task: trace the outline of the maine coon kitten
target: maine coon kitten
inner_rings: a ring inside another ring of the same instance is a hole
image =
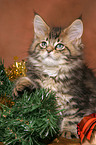
[[[65,109],[65,110],[61,115],[65,118],[60,121],[60,129],[62,133],[63,131],[67,132],[66,137],[69,137],[68,131],[69,132],[73,133],[71,134],[77,136],[77,127],[76,129],[77,124],[82,118],[82,117],[91,113],[96,113],[96,80],[93,74],[89,68],[84,64],[82,50],[83,46],[81,42],[81,38],[83,31],[83,24],[81,20],[79,19],[75,20],[68,28],[62,29],[57,27],[55,28],[50,28],[45,22],[39,15],[35,15],[34,20],[34,40],[29,50],[29,55],[27,63],[27,77],[22,77],[17,81],[15,86],[14,91],[15,96],[18,96],[18,91],[19,93],[21,92],[26,88],[32,91],[33,89],[38,88],[48,88],[56,92],[57,102],[60,107],[59,109]]]

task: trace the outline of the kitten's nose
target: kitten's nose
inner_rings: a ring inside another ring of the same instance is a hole
[[[53,48],[49,46],[49,47],[46,48],[46,49],[49,54],[52,50],[53,52]]]

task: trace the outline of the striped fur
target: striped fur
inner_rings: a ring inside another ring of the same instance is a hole
[[[23,77],[18,80],[17,80],[16,84],[14,88],[14,92],[15,96],[18,96],[18,92],[22,92],[26,88],[30,90],[31,92],[33,89],[40,88],[48,88],[56,92],[56,97],[58,105],[60,105],[59,110],[61,109],[65,109],[65,111],[59,113],[61,114],[63,118],[59,123],[60,128],[61,132],[64,131],[69,131],[76,136],[77,136],[76,127],[77,123],[82,119],[82,117],[88,114],[96,112],[96,104],[95,106],[96,98],[96,79],[93,74],[91,70],[84,64],[83,55],[83,51],[82,53],[83,46],[81,42],[81,38],[83,31],[83,25],[81,20],[75,20],[69,27],[65,29],[57,28],[50,28],[39,15],[36,15],[34,19],[34,39],[32,45],[29,50],[29,55],[27,63],[27,77]]]

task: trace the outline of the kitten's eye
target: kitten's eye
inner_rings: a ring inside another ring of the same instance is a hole
[[[40,43],[40,47],[42,48],[46,48],[47,47],[47,43],[48,42],[44,41]]]
[[[55,49],[58,50],[64,50],[65,48],[65,46],[61,43],[60,43],[56,45]]]

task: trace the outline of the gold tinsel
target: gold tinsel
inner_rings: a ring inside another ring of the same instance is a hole
[[[26,62],[23,60],[19,62],[17,61],[18,57],[14,57],[14,64],[13,64],[7,68],[4,70],[6,70],[6,74],[11,81],[15,80],[16,79],[21,76],[26,76],[26,70],[27,72],[25,64]]]
[[[26,72],[27,72],[25,64],[26,62],[23,60],[19,62],[17,61],[18,57],[14,57],[14,64],[13,64],[7,68],[5,68],[6,74],[9,79],[11,80],[9,81],[14,81],[16,79],[21,76],[26,76]],[[11,107],[15,104],[14,103],[10,97],[6,96],[6,93],[5,96],[1,96],[0,99],[0,103],[9,106],[7,107]],[[2,109],[1,105],[0,108],[1,109]]]

